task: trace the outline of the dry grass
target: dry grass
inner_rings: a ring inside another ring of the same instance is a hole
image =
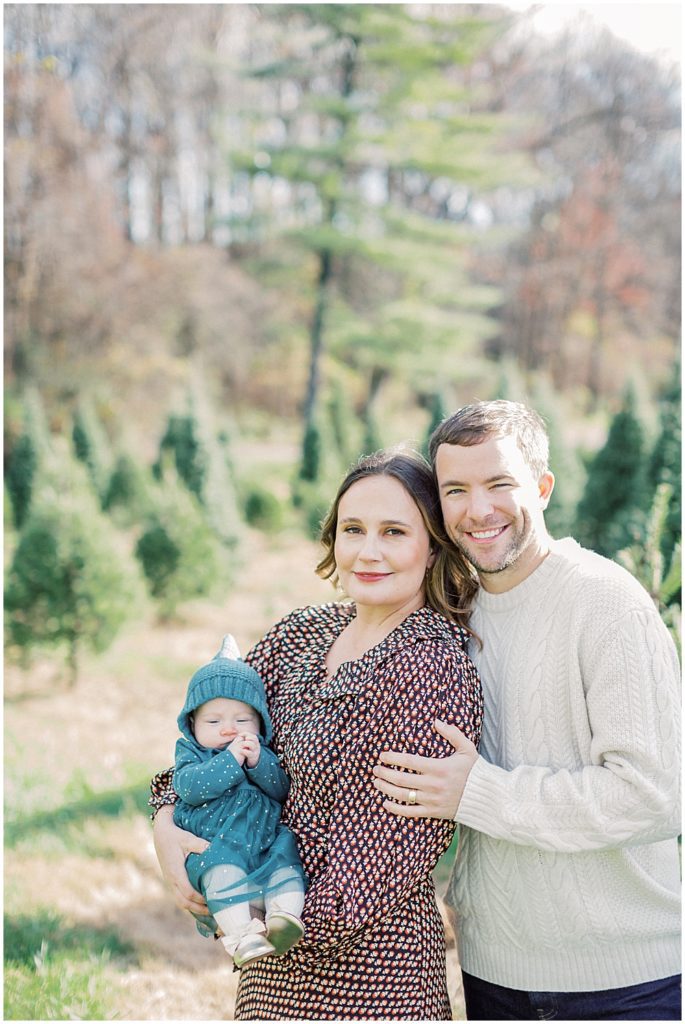
[[[145,622],[123,635],[105,656],[86,665],[74,690],[66,690],[53,665],[43,664],[27,675],[8,667],[5,681],[6,799],[8,819],[55,810],[55,822],[38,824],[5,852],[6,913],[30,915],[49,910],[69,927],[110,929],[132,952],[107,964],[107,1019],[142,1020],[232,1020],[237,977],[220,945],[199,936],[190,917],[176,909],[159,875],[147,819],[133,808],[115,815],[79,816],[65,823],[57,817],[60,808],[102,793],[129,787],[171,761],[176,737],[175,720],[190,672],[214,654],[223,632],[232,631],[245,651],[277,618],[298,605],[332,599],[333,591],[312,574],[318,548],[298,537],[267,542],[261,534],[251,532],[238,578],[224,602],[187,607],[182,623],[161,625]],[[456,953],[449,951],[449,978],[455,1016],[463,1017]]]

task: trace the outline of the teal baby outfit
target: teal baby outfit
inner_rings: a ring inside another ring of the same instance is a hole
[[[181,828],[209,841],[211,845],[201,854],[190,854],[185,862],[188,876],[195,890],[207,896],[202,879],[210,869],[220,865],[234,865],[246,877],[213,894],[210,908],[213,912],[241,901],[259,902],[267,894],[282,888],[282,883],[272,879],[278,871],[282,880],[285,868],[294,886],[305,888],[305,879],[293,834],[280,823],[281,806],[288,794],[289,780],[276,755],[267,745],[273,734],[262,681],[258,674],[242,660],[222,655],[228,649],[225,643],[221,653],[195,673],[189,684],[185,704],[177,720],[183,738],[177,740],[173,786],[179,798],[174,807],[174,822]],[[241,766],[228,749],[209,749],[199,745],[193,734],[190,716],[199,706],[217,697],[241,701],[256,710],[261,718],[260,757],[256,767]],[[213,931],[212,919],[200,919],[197,928],[206,933]]]

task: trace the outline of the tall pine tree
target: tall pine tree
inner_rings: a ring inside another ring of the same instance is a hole
[[[493,17],[453,6],[445,17],[435,8],[408,8],[402,5],[288,4],[263,8],[289,39],[283,56],[248,72],[263,82],[266,96],[278,97],[263,120],[254,125],[254,151],[231,157],[234,166],[258,179],[264,203],[255,202],[249,214],[231,223],[237,238],[247,238],[266,258],[254,267],[274,275],[279,266],[279,281],[308,300],[309,365],[303,407],[303,447],[311,448],[327,352],[366,378],[369,390],[363,401],[367,422],[381,386],[394,375],[422,393],[463,372],[479,341],[492,329],[486,311],[493,303],[493,290],[469,285],[466,269],[469,232],[457,225],[457,201],[464,203],[472,188],[493,186],[504,168],[492,155],[500,117],[490,112],[477,113],[460,69],[466,67],[497,29]],[[507,162],[508,180],[516,169]]]

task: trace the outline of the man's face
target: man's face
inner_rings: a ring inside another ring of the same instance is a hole
[[[474,446],[442,444],[436,452],[435,465],[445,526],[451,539],[476,569],[484,589],[493,592],[503,592],[518,584],[532,572],[547,554],[549,541],[543,517],[554,483],[552,473],[545,473],[538,481],[534,476],[513,436],[490,437]]]

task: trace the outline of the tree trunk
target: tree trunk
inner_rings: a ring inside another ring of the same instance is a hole
[[[69,641],[67,660],[67,682],[69,687],[73,688],[76,683],[78,675],[78,637],[74,634]]]
[[[315,305],[310,334],[310,364],[308,381],[303,408],[303,455],[305,441],[313,425],[320,384],[320,365],[323,346],[325,316],[327,311],[329,287],[332,276],[333,256],[331,250],[326,249],[319,252],[319,262],[317,280]],[[343,58],[341,72],[340,95],[344,100],[352,94],[356,67],[358,40],[348,37],[348,46]],[[331,226],[334,222],[337,209],[336,199],[329,199],[326,205],[326,214],[322,222]],[[338,140],[343,139],[347,129],[345,120],[340,119],[338,127]],[[342,171],[343,158],[340,158],[339,167]]]
[[[303,409],[304,437],[313,423],[320,383],[320,364],[323,345],[323,333],[328,301],[328,292],[329,284],[332,274],[332,253],[328,250],[322,250],[319,254],[319,264],[317,278],[315,307],[310,332],[310,362],[308,382]]]

